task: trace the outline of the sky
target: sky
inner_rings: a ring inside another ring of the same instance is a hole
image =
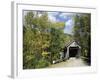
[[[74,17],[75,13],[61,12],[46,12],[48,13],[48,17],[50,21],[57,22],[64,22],[65,26],[64,27],[64,33],[71,34],[72,34],[72,30],[74,25],[73,15]],[[28,14],[26,13],[30,11],[24,11],[24,15]],[[34,11],[33,10],[33,12],[34,12]]]
[[[64,33],[71,34],[72,34],[72,30],[74,25],[74,22],[73,17],[75,13],[71,13],[57,12],[48,12],[48,17],[51,21],[56,22],[64,22],[65,26],[64,27]]]

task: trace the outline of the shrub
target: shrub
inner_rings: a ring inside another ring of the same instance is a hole
[[[36,66],[36,68],[42,68],[46,67],[50,65],[50,63],[44,59],[40,59]]]

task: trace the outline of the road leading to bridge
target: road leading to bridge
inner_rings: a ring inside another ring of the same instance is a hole
[[[73,57],[71,58],[70,59],[63,62],[57,63],[49,66],[49,68],[53,68],[62,67],[76,67],[85,66],[89,66],[80,58],[78,59]]]

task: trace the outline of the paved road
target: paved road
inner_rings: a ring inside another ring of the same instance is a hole
[[[70,59],[63,62],[62,62],[55,64],[49,66],[49,68],[53,68],[62,67],[74,67],[87,66],[87,65],[83,60],[79,58],[80,59],[74,58],[70,58]]]

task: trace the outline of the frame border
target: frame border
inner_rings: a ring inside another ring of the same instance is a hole
[[[35,4],[29,3],[31,4],[28,3],[27,5],[27,3],[13,2],[11,4],[11,76],[12,78],[16,78],[19,77],[18,70],[18,5],[26,5],[39,6],[43,6],[54,7],[58,7],[71,8],[78,8],[87,9],[91,9],[96,10],[96,8],[92,7],[84,7],[70,6],[65,6],[53,5],[49,5]],[[96,69],[98,68],[95,67],[95,70],[92,72],[96,72],[97,70]],[[91,31],[92,33],[92,30]]]

